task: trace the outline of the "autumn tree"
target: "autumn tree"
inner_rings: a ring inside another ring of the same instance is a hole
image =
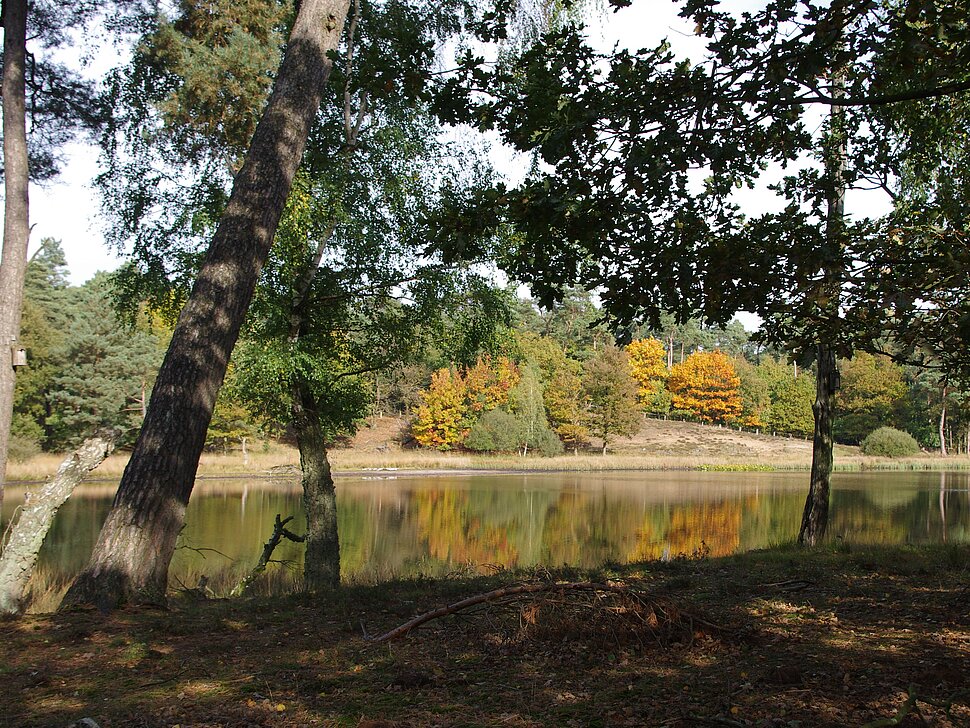
[[[494,357],[486,355],[477,360],[473,366],[465,368],[463,375],[470,412],[474,414],[484,413],[508,402],[512,392],[521,379],[521,372],[512,360],[505,356]]]
[[[613,345],[602,346],[583,366],[582,386],[588,398],[587,422],[591,433],[602,440],[602,453],[606,454],[610,441],[617,436],[632,436],[640,430],[642,416],[638,402],[639,388],[637,381],[631,376],[629,357],[625,351]]]
[[[412,435],[421,446],[442,450],[449,450],[461,444],[468,434],[467,385],[463,377],[456,369],[440,369],[433,374],[429,388],[419,393],[422,401],[417,410],[411,426]]]
[[[672,368],[668,381],[674,407],[705,423],[732,423],[739,417],[743,409],[740,393],[740,380],[729,357],[720,351],[710,352],[697,352]]]
[[[460,370],[454,367],[437,370],[432,376],[432,382],[427,390],[420,393],[422,403],[418,408],[412,423],[412,434],[420,445],[441,450],[449,450],[462,445],[475,421],[485,414],[507,404],[514,388],[520,379],[519,369],[508,357],[481,357],[474,365]]]
[[[656,414],[664,414],[670,409],[665,384],[668,375],[667,356],[663,343],[653,337],[635,340],[625,347],[629,357],[632,375],[639,385],[639,401],[645,411]]]

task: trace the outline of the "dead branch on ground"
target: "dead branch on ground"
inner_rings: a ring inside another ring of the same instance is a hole
[[[479,605],[503,604],[541,594],[587,593],[595,597],[595,604],[580,605],[591,608],[597,605],[604,614],[621,614],[634,626],[653,633],[663,620],[669,623],[682,621],[689,633],[696,624],[720,633],[726,629],[668,604],[666,598],[654,597],[638,592],[627,585],[592,582],[543,582],[508,586],[472,596],[446,606],[424,613],[377,637],[371,638],[365,633],[365,638],[376,645],[405,636],[414,629],[441,617],[455,614]],[[626,605],[602,607],[602,600],[608,594],[628,600]],[[526,608],[522,615],[529,624],[534,624],[538,606]]]

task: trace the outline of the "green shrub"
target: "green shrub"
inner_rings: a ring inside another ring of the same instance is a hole
[[[522,437],[522,424],[517,418],[501,409],[496,409],[486,413],[475,422],[464,443],[465,447],[476,451],[493,452],[503,452],[514,451],[519,448]]]
[[[860,448],[863,454],[867,455],[889,457],[904,457],[917,454],[920,450],[918,442],[909,434],[891,427],[880,427],[868,435],[861,443]]]
[[[477,420],[469,432],[464,444],[468,449],[484,452],[507,452],[522,451],[527,444],[529,452],[538,452],[546,456],[554,456],[563,453],[563,445],[557,435],[546,426],[530,435],[527,423],[520,418],[501,409],[497,409],[486,413]]]
[[[34,439],[17,434],[11,434],[8,447],[8,459],[15,462],[22,462],[28,460],[41,452],[40,444]]]
[[[562,442],[556,434],[552,430],[547,428],[538,433],[535,446],[542,455],[550,457],[559,455],[564,452],[564,447]]]

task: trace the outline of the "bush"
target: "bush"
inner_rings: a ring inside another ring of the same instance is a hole
[[[40,444],[34,439],[17,434],[11,434],[8,446],[8,459],[14,462],[22,462],[28,460],[41,452]]]
[[[473,425],[464,443],[465,447],[476,451],[493,452],[503,452],[514,451],[519,448],[522,437],[522,426],[520,421],[512,415],[500,409],[495,409],[485,414]]]
[[[537,437],[537,441],[535,446],[542,455],[549,457],[560,455],[564,452],[564,447],[562,442],[556,434],[549,428],[540,431]]]
[[[860,448],[863,454],[867,455],[889,457],[903,457],[917,454],[920,450],[917,441],[909,434],[891,427],[880,427],[868,435],[861,443]]]

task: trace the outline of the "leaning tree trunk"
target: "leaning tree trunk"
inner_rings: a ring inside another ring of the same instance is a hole
[[[254,134],[247,157],[234,182],[231,195],[187,303],[180,316],[154,388],[142,430],[91,559],[66,596],[64,605],[89,603],[108,609],[126,601],[161,602],[165,597],[169,565],[184,518],[216,396],[292,184],[333,62],[326,55],[337,47],[348,10],[349,0],[303,0],[269,101]]]
[[[12,418],[15,381],[12,354],[20,334],[23,288],[27,259],[27,247],[29,234],[28,215],[28,186],[29,176],[26,131],[25,78],[27,0],[3,0],[3,18],[4,34],[2,91],[3,130],[4,218],[2,252],[0,263],[0,507],[3,501],[5,474]]]
[[[830,481],[833,464],[834,441],[833,436],[833,411],[839,379],[835,353],[830,347],[819,345],[817,353],[817,380],[816,397],[813,407],[815,426],[813,442],[813,456],[810,480],[810,487],[803,513],[803,517],[798,538],[798,543],[813,546],[823,538],[828,524]]]
[[[120,432],[111,430],[96,434],[87,440],[61,464],[56,474],[35,492],[28,492],[18,518],[11,531],[10,537],[0,557],[0,614],[18,614],[22,610],[24,595],[42,544],[61,505],[68,499],[82,479],[95,468],[114,450]]]
[[[293,387],[292,423],[299,447],[302,476],[303,498],[307,524],[305,536],[304,586],[309,591],[321,591],[339,587],[340,571],[336,495],[334,482],[323,437],[317,402],[308,384],[295,373]]]

